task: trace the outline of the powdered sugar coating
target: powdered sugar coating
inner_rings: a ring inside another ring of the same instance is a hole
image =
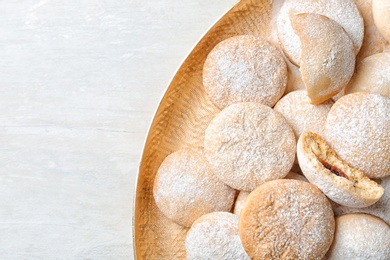
[[[331,108],[334,103],[331,99],[319,105],[312,105],[309,98],[304,90],[297,90],[289,93],[279,100],[275,106],[274,109],[283,115],[294,130],[295,136],[297,140],[303,132],[308,131],[314,132],[322,136],[324,135],[325,131],[325,126],[327,115]]]
[[[206,157],[218,178],[229,186],[239,190],[251,191],[259,185],[267,181],[284,177],[287,175],[293,164],[295,156],[296,142],[293,131],[282,115],[269,107],[261,104],[248,102],[249,103],[238,103],[230,106],[223,110],[212,120],[205,133],[205,140],[204,144]]]
[[[372,0],[372,9],[374,21],[376,26],[383,37],[389,42],[390,42],[390,1],[386,0]]]
[[[380,94],[385,96],[390,97],[390,53],[382,52],[384,53],[378,53],[367,57],[361,61],[357,67],[356,73],[346,89],[346,94],[351,93],[363,91],[365,92],[372,93]]]
[[[247,201],[241,213],[239,224],[239,232],[244,247],[248,254],[254,259],[321,259],[325,254],[332,242],[335,225],[333,214],[330,203],[323,193],[314,185],[301,181],[284,179],[267,182],[257,188],[248,196]]]
[[[300,70],[302,74],[302,79],[305,85],[307,92],[312,104],[319,104],[329,99],[338,93],[347,85],[353,74],[355,66],[355,56],[353,48],[353,43],[342,27],[336,22],[322,15],[316,14],[300,14],[291,16],[291,23],[296,33],[300,39],[302,47],[302,52],[300,64]]]
[[[355,55],[358,53],[362,45],[364,34],[364,27],[363,20],[353,0],[318,0],[314,1],[302,0],[286,0],[281,9],[277,19],[277,26],[278,38],[285,53],[290,60],[290,61],[299,66],[301,55],[301,44],[291,25],[290,14],[313,13],[323,15],[335,21],[343,27],[353,42]]]
[[[328,114],[326,125],[326,140],[339,156],[353,167],[363,171],[369,178],[380,178],[390,175],[390,98],[376,94],[371,94],[360,92],[344,96],[335,103]]]
[[[380,218],[384,221],[390,226],[390,177],[385,177],[387,178],[379,179],[379,183],[384,189],[384,194],[378,202],[371,206],[364,208],[354,208],[343,206],[332,202],[332,206],[336,216],[344,215],[350,213],[364,213],[373,215]]]
[[[287,66],[280,51],[275,47],[263,39],[248,35],[242,35],[229,38],[219,43],[209,54],[205,62],[203,72],[203,82],[205,90],[210,99],[218,108],[222,109],[234,103],[241,102],[258,102],[272,107],[284,93],[287,83]]]
[[[250,260],[243,247],[238,232],[238,216],[225,212],[215,212],[204,215],[195,221],[192,226],[187,235],[185,244],[186,250],[187,260],[211,259],[222,260],[232,259],[239,260]]]
[[[224,184],[215,176],[204,156],[203,148],[199,147],[192,147],[179,150],[169,155],[162,163],[155,177],[153,193],[157,205],[164,215],[170,219],[183,226],[190,227],[196,219],[205,214],[216,211],[229,211],[234,201],[235,190]]]
[[[241,211],[243,208],[245,204],[246,200],[250,193],[245,191],[240,191],[236,199],[234,206],[234,214],[238,215],[239,216]],[[302,175],[291,171],[286,175],[285,179],[293,179],[308,182],[308,180]]]
[[[300,167],[304,175],[310,182],[315,185],[331,200],[346,206],[359,208],[371,206],[380,199],[384,191],[382,187],[375,182],[366,177],[363,172],[350,167],[347,163],[343,162],[327,144],[323,140],[319,135],[311,132],[304,132],[299,139],[297,146],[297,154]],[[334,167],[339,170],[339,175],[329,169],[330,166]],[[340,177],[340,172],[343,174]]]
[[[328,260],[348,259],[361,260],[373,259],[378,260],[386,260],[390,259],[390,227],[383,221],[375,217],[364,214],[350,214],[336,218],[336,228],[334,241],[327,255]]]

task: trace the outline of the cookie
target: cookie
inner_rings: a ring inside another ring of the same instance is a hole
[[[159,168],[155,177],[153,191],[154,198],[157,205],[161,212],[168,218],[182,226],[190,227],[196,219],[205,214],[216,211],[229,211],[234,201],[235,190],[224,184],[215,176],[204,155],[203,147],[191,147],[182,149],[171,154],[164,160]]]
[[[329,99],[341,91],[347,85],[353,74],[355,66],[355,56],[353,43],[342,27],[336,22],[322,15],[309,13],[311,14],[303,14],[291,15],[291,23],[295,32],[299,37],[301,44],[301,48],[300,69],[303,81],[312,104],[319,104]]]
[[[217,259],[222,260],[226,259],[249,260],[250,258],[244,250],[238,232],[238,216],[227,212],[214,212],[202,216],[194,222],[187,234],[185,243],[186,251],[186,260],[213,259]]]
[[[375,180],[384,188],[384,193],[380,200],[371,206],[363,208],[353,208],[340,205],[336,203],[332,203],[332,207],[334,212],[336,216],[344,215],[350,213],[364,213],[372,215],[380,218],[384,221],[390,226],[390,177],[385,177],[385,178]]]
[[[299,66],[301,57],[301,43],[299,38],[295,33],[291,25],[290,16],[293,15],[303,13],[311,13],[325,16],[337,22],[345,31],[351,39],[353,43],[354,53],[358,53],[362,45],[364,33],[364,27],[363,20],[355,3],[353,0],[334,0],[330,1],[326,0],[318,0],[314,1],[302,0],[286,0],[282,6],[277,18],[277,33],[280,44],[284,52],[291,62]]]
[[[375,24],[382,36],[389,42],[390,42],[390,2],[387,0],[372,0],[372,12]]]
[[[390,97],[390,53],[377,53],[364,59],[358,64],[356,72],[353,78],[346,89],[346,94],[364,91],[363,92],[379,94]]]
[[[358,169],[365,173],[369,178],[381,178],[390,175],[390,98],[381,95],[359,92],[344,96],[337,101],[332,107],[328,115],[325,127],[325,139],[338,156],[353,167]]]
[[[208,161],[218,178],[226,184],[238,190],[250,191],[266,181],[285,177],[290,170],[293,164],[295,156],[296,142],[293,131],[283,116],[269,107],[258,103],[247,102],[234,104],[221,111],[210,123],[205,132],[204,148],[206,157]]]
[[[382,260],[386,260],[390,259],[390,227],[384,222],[378,218],[365,214],[348,214],[336,218],[336,229],[333,243],[327,255],[328,260],[344,259],[365,260],[369,259]]]
[[[233,213],[237,215],[240,215],[240,213],[245,204],[245,202],[250,193],[245,191],[241,191],[238,195],[235,202],[234,207]],[[286,179],[293,179],[308,182],[306,178],[303,175],[290,171],[285,178]]]
[[[275,106],[274,110],[282,114],[286,119],[293,129],[297,140],[303,132],[307,131],[311,131],[319,134],[324,136],[325,130],[325,126],[327,115],[331,108],[334,103],[332,100],[327,101],[319,105],[314,105],[310,103],[310,99],[304,90],[297,90],[289,93],[279,100]]]
[[[204,88],[211,101],[220,109],[222,109],[232,104],[240,102],[258,102],[272,107],[280,98],[284,93],[287,83],[287,66],[280,51],[264,39],[249,35],[242,35],[229,38],[217,44],[207,57],[203,69],[203,82]]]
[[[297,154],[300,167],[304,175],[310,182],[318,187],[328,198],[337,203],[345,206],[358,208],[367,207],[375,203],[382,197],[384,190],[380,185],[366,177],[363,172],[351,167],[344,161],[340,159],[337,155],[323,140],[319,135],[311,132],[304,132],[299,139],[297,147]]]
[[[248,197],[240,216],[239,227],[239,233],[244,247],[249,256],[253,259],[321,259],[325,254],[332,243],[334,230],[334,221],[333,212],[330,203],[324,194],[315,186],[309,183],[300,181],[283,179],[267,182],[255,189]]]

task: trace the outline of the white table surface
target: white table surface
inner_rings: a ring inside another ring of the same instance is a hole
[[[0,223],[0,259],[133,259],[132,225],[133,197],[136,176],[144,142],[155,111],[168,83],[183,60],[195,44],[213,23],[234,4],[235,0],[173,0],[169,1],[157,0],[136,1],[112,0],[23,0],[19,1],[1,1],[0,6]]]

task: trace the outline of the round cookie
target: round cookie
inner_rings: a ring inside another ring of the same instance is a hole
[[[206,157],[218,178],[228,185],[238,190],[251,191],[259,185],[267,181],[285,177],[288,173],[292,166],[295,158],[296,143],[293,131],[283,116],[269,107],[258,103],[247,102],[234,104],[221,111],[210,123],[205,132],[204,148]]]
[[[283,94],[287,84],[287,66],[280,51],[275,47],[262,38],[258,38],[250,35],[242,35],[229,38],[217,44],[209,54],[205,62],[203,69],[203,84],[206,92],[212,102],[220,109],[222,109],[234,103],[243,102],[257,102],[272,107],[280,98]]]
[[[166,157],[159,168],[155,177],[153,191],[155,201],[158,207],[165,216],[177,223],[189,228],[196,219],[205,214],[216,211],[229,211],[234,201],[235,191],[231,188],[223,183],[215,176],[204,155],[203,147],[192,147],[179,150]]]
[[[385,178],[377,180],[380,185],[384,188],[384,193],[380,200],[371,206],[363,208],[353,208],[344,206],[334,203],[332,205],[334,212],[336,216],[344,215],[350,213],[365,213],[373,215],[380,218],[385,221],[390,226],[390,176]]]
[[[333,243],[327,255],[328,260],[348,259],[361,260],[371,259],[380,260],[386,260],[390,259],[390,227],[384,222],[378,218],[367,214],[348,214],[336,218],[336,228]]]
[[[300,69],[303,81],[312,104],[319,104],[329,99],[341,91],[347,85],[353,74],[355,66],[355,55],[352,42],[348,35],[338,23],[322,15],[309,13],[311,14],[299,14],[291,16],[291,23],[296,33],[300,37],[302,52],[300,62]]]
[[[360,208],[370,206],[380,199],[384,192],[383,188],[378,184],[367,177],[360,171],[351,167],[345,162],[340,159],[336,154],[322,139],[319,135],[311,132],[304,132],[299,139],[297,147],[297,153],[300,167],[303,173],[308,180],[315,185],[329,198],[333,201],[346,206]]]
[[[355,74],[351,81],[346,89],[346,94],[364,91],[364,92],[380,94],[385,96],[390,97],[390,53],[378,53],[371,56],[367,57],[360,62],[358,66]]]
[[[202,216],[194,222],[187,234],[185,245],[186,249],[186,260],[213,259],[219,259],[221,260],[226,259],[249,260],[250,258],[244,250],[238,232],[238,216],[227,212],[214,212]]]
[[[323,15],[335,21],[342,26],[353,42],[354,50],[354,54],[358,53],[362,45],[364,34],[364,27],[363,20],[353,0],[318,0],[314,1],[302,0],[286,0],[282,6],[279,14],[277,18],[277,33],[280,44],[286,55],[292,63],[299,65],[301,56],[301,43],[299,38],[295,33],[292,27],[290,19],[290,15],[293,15],[303,13],[311,13]]]
[[[379,31],[385,39],[389,42],[390,42],[390,1],[386,0],[372,0],[372,11],[375,24]]]
[[[234,209],[233,213],[237,215],[240,215],[240,213],[244,205],[247,198],[250,193],[245,191],[240,191],[237,197],[234,205]],[[303,175],[290,171],[285,178],[286,179],[293,179],[308,182],[306,178]]]
[[[335,226],[333,212],[330,203],[324,194],[315,186],[309,183],[300,181],[283,179],[267,182],[257,188],[248,196],[246,204],[241,212],[239,224],[239,233],[244,247],[249,256],[253,259],[321,259],[325,254],[331,245]]]
[[[319,105],[314,105],[310,103],[310,99],[304,90],[297,90],[289,93],[279,100],[275,106],[274,109],[283,115],[294,130],[295,136],[297,140],[303,132],[308,131],[314,132],[319,134],[319,135],[323,136],[325,132],[325,126],[327,115],[331,108],[334,103],[332,100],[327,101]]]
[[[358,169],[365,173],[369,178],[380,178],[390,175],[390,98],[381,95],[359,92],[344,96],[335,103],[328,114],[326,125],[326,140],[332,149],[334,149],[338,156],[353,167]]]

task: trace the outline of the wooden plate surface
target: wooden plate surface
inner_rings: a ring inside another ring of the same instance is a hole
[[[219,110],[209,101],[203,89],[202,80],[202,68],[207,55],[216,44],[225,39],[235,35],[250,34],[266,38],[277,45],[274,28],[275,16],[284,0],[269,1],[265,0],[241,0],[220,19],[206,34],[199,42],[178,70],[161,101],[148,134],[143,153],[139,170],[135,198],[133,225],[134,251],[136,259],[185,259],[184,239],[188,230],[172,222],[163,216],[158,209],[153,198],[153,183],[156,172],[164,158],[171,153],[181,148],[193,145],[202,145],[204,131],[210,121]],[[357,62],[367,56],[389,49],[388,43],[384,40],[373,25],[370,0],[355,0],[365,21],[365,37],[361,51],[358,55]],[[298,69],[289,63],[289,83],[286,93],[303,87]]]

